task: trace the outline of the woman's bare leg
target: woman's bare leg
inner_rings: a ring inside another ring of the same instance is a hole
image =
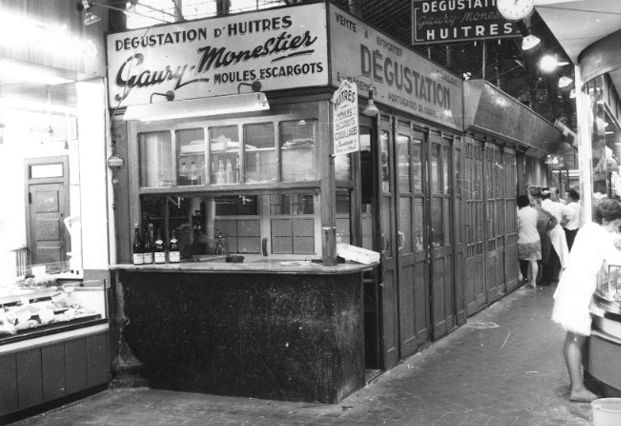
[[[599,397],[584,387],[582,372],[582,354],[587,336],[580,335],[572,332],[567,332],[566,338],[563,351],[570,379],[571,388],[570,393],[570,400],[580,402],[589,402]]]
[[[532,261],[529,261],[529,266],[528,276],[529,286],[534,289],[537,287],[536,280],[538,273],[538,264],[536,260]]]

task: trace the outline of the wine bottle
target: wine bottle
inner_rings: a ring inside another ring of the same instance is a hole
[[[180,261],[180,253],[178,245],[178,241],[177,241],[174,230],[172,230],[171,236],[169,242],[169,252],[168,254],[169,258],[169,262],[174,263],[179,263]]]
[[[154,242],[154,263],[159,264],[165,263],[166,261],[166,253],[165,253],[163,240],[161,238],[160,231],[158,228],[157,233],[157,237]]]
[[[134,265],[140,265],[144,263],[143,248],[138,223],[136,223],[135,228],[133,244],[133,258],[132,260]]]
[[[150,224],[146,232],[143,244],[143,248],[144,264],[149,264],[153,263],[153,249],[152,238],[153,240],[152,231],[152,224]]]

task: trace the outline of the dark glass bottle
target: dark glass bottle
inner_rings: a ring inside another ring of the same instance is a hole
[[[154,263],[161,264],[166,262],[166,253],[164,247],[164,243],[161,238],[160,231],[158,228],[157,232],[157,236],[154,242],[154,248],[153,246],[154,254]]]
[[[171,236],[169,242],[169,251],[168,255],[169,259],[169,262],[174,263],[179,263],[180,261],[180,253],[178,244],[178,240],[176,239],[175,232],[173,229],[171,232]]]
[[[149,264],[153,263],[153,235],[152,224],[149,224],[146,233],[143,244],[143,249],[144,263]]]
[[[132,261],[134,265],[140,265],[144,263],[143,246],[139,228],[138,224],[136,222],[135,227],[133,246],[133,256]]]

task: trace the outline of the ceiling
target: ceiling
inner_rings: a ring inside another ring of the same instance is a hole
[[[535,0],[535,6],[537,11],[573,63],[578,64],[580,55],[588,46],[612,33],[621,30],[621,2],[617,0]],[[618,93],[621,91],[621,68],[609,73]]]

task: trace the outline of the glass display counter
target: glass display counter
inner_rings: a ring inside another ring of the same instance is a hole
[[[589,387],[599,395],[610,397],[621,397],[621,371],[618,367],[618,361],[621,357],[621,265],[608,265],[603,268],[598,277],[597,286],[591,307],[592,321],[592,333],[590,338],[584,365],[585,375],[585,381]]]
[[[16,281],[13,285],[0,287],[0,346],[6,344],[29,339],[98,323],[106,323],[106,300],[105,287],[101,281],[84,281],[65,283],[60,283],[52,274],[36,278],[30,277]]]

